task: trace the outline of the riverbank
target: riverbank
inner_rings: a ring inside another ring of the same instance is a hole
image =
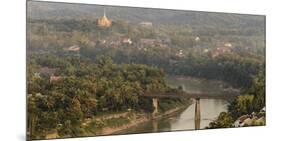
[[[85,127],[86,131],[88,129],[95,129],[87,133],[87,136],[91,136],[108,135],[117,134],[122,131],[125,130],[135,127],[143,123],[145,123],[154,120],[168,117],[183,111],[190,106],[191,103],[187,103],[186,105],[179,106],[168,110],[164,112],[159,113],[156,115],[152,117],[152,113],[138,112],[125,112],[116,114],[112,114],[96,118],[95,120],[90,123],[88,123]],[[104,127],[99,126],[97,125],[101,125]],[[122,121],[124,122],[119,122]],[[111,123],[114,122],[116,123]]]

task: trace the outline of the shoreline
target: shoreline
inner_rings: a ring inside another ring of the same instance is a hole
[[[154,120],[171,116],[181,111],[182,111],[190,106],[192,104],[187,104],[189,105],[184,105],[179,107],[173,108],[162,113],[160,113],[154,117],[149,113],[134,113],[134,118],[129,120],[131,121],[130,122],[121,126],[113,128],[114,127],[106,127],[102,129],[101,130],[101,131],[96,134],[96,136],[103,135],[117,135],[119,131],[120,132],[126,130],[133,127],[137,126],[142,123],[148,122],[152,120]],[[137,119],[136,116],[139,116]]]

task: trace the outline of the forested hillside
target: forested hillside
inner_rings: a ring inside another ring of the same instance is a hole
[[[120,7],[106,6],[106,12],[109,17],[114,20],[120,20],[129,22],[136,23],[144,21],[151,21],[152,23],[160,25],[161,24],[188,24],[192,26],[209,27],[225,28],[238,27],[244,28],[245,27],[256,27],[263,28],[264,22],[264,17],[252,15],[248,15],[246,16],[238,14],[214,13],[201,12],[191,11],[185,11],[173,10],[141,8]],[[35,19],[78,19],[82,20],[83,19],[94,20],[103,15],[104,10],[104,6],[95,5],[79,4],[56,3],[48,2],[43,3],[41,2],[33,2],[28,4],[28,18]],[[38,12],[32,12],[36,10]]]

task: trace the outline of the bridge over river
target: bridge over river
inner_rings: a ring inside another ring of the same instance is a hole
[[[195,127],[196,130],[200,129],[200,122],[201,118],[200,107],[200,99],[221,99],[232,100],[240,94],[239,90],[231,89],[233,90],[229,90],[222,93],[203,92],[187,92],[183,91],[177,92],[166,92],[168,93],[160,92],[148,92],[141,95],[141,96],[145,97],[149,97],[152,98],[152,102],[154,109],[152,114],[152,118],[155,118],[158,113],[158,99],[161,98],[190,98],[195,100],[195,115],[194,119]]]
[[[226,91],[222,93],[204,92],[183,92],[185,91],[177,92],[147,92],[141,95],[141,96],[146,97],[163,98],[190,98],[197,99],[195,98],[204,99],[228,99],[230,100],[234,98],[240,94],[239,91],[240,90],[232,90]]]

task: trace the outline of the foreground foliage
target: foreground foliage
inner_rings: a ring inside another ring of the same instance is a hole
[[[69,135],[75,135],[76,136],[83,135],[83,129],[79,127],[85,118],[91,118],[97,115],[112,111],[112,112],[125,111],[129,110],[150,112],[153,110],[151,100],[140,96],[142,94],[148,91],[158,90],[159,92],[169,90],[164,81],[164,74],[163,70],[157,68],[144,65],[130,64],[124,64],[120,65],[114,64],[111,59],[103,56],[99,58],[95,65],[86,59],[67,57],[60,57],[59,59],[55,56],[50,56],[49,55],[36,58],[39,56],[34,56],[31,58],[28,70],[28,103],[29,123],[30,133],[33,137],[42,136],[57,130],[60,136]],[[55,81],[50,81],[50,76],[47,74],[33,75],[39,71],[42,66],[47,67],[57,68],[56,75],[62,77],[63,79]],[[161,109],[169,109],[169,105],[175,105],[175,101],[182,101],[178,99],[163,100],[164,106],[159,105]]]
[[[261,113],[260,111],[265,107],[265,82],[264,71],[262,74],[262,72],[257,75],[257,76],[253,78],[253,82],[250,88],[245,89],[243,93],[244,94],[239,96],[229,105],[228,110],[228,112],[224,112],[220,114],[218,118],[213,122],[211,122],[208,128],[223,128],[234,127],[234,122],[235,120],[239,120],[238,118],[242,116],[252,116],[258,114],[257,116],[260,117],[265,118],[265,113]],[[265,123],[257,122],[254,120],[252,124],[253,125],[265,125]],[[245,124],[244,126],[250,126],[246,124]]]

